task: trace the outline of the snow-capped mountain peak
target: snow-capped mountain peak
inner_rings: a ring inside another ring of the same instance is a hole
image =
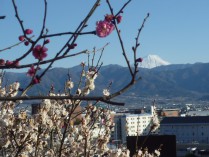
[[[170,63],[164,60],[157,55],[149,55],[145,57],[144,57],[142,62],[139,66],[139,67],[151,69],[152,68],[159,67],[157,66],[169,65]]]

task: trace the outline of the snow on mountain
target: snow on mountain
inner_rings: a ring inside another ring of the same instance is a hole
[[[139,67],[151,69],[152,68],[159,67],[157,66],[169,65],[170,63],[164,60],[157,55],[149,55],[145,57],[144,57],[142,62],[143,63],[139,64]]]

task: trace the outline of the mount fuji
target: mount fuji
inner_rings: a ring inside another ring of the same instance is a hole
[[[139,67],[144,68],[150,69],[161,66],[169,65],[172,64],[164,60],[157,55],[149,55],[145,57],[144,57],[142,62],[139,66]]]

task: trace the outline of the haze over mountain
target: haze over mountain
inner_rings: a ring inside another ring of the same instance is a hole
[[[186,97],[192,100],[209,100],[209,63],[197,63],[195,64],[179,64],[175,65],[173,64],[161,66],[152,69],[142,68],[139,69],[139,74],[142,78],[137,84],[128,91],[125,95],[132,96],[136,98],[141,97],[154,97],[158,96],[166,98]],[[67,75],[69,71],[72,75],[72,81],[75,81],[75,87],[79,80],[80,73],[82,69],[79,65],[68,69],[66,68],[56,68],[50,69],[47,73],[43,78],[41,84],[34,86],[28,94],[34,93],[35,92],[41,94],[47,94],[50,89],[51,84],[53,84],[55,88],[55,91],[64,91],[64,82],[68,79]],[[129,75],[128,68],[117,65],[108,65],[102,67],[96,80],[96,90],[91,94],[95,95],[102,94],[102,89],[106,88],[111,80],[112,81],[111,92],[121,89],[124,85],[126,83],[131,79]],[[8,80],[7,84],[18,80],[21,84],[21,88],[24,88],[29,83],[30,79],[25,73],[15,73],[7,72],[3,81]]]

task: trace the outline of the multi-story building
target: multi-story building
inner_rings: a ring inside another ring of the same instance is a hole
[[[207,143],[208,145],[209,141],[209,116],[196,116],[192,117],[166,117],[161,121],[160,126],[160,134],[165,135],[176,135],[176,138],[177,142],[184,143]]]
[[[115,125],[113,139],[118,141],[119,139],[122,143],[126,143],[126,136],[135,136],[146,135],[149,133],[152,119],[153,115],[153,105],[151,108],[151,113],[133,114],[126,113],[122,114],[121,113],[118,115],[116,114],[114,119]]]

